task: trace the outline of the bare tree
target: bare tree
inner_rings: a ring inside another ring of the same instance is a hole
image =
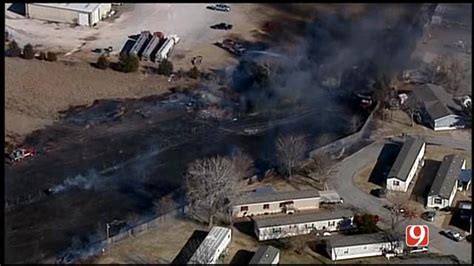
[[[441,55],[436,58],[433,63],[436,70],[433,74],[432,82],[438,84],[443,85],[451,92],[456,96],[459,91],[461,84],[468,74],[468,67],[464,64],[458,59],[453,56]]]
[[[255,172],[254,165],[254,161],[249,155],[244,153],[239,150],[240,151],[238,151],[232,155],[231,159],[232,159],[237,176],[241,179],[249,177]]]
[[[410,220],[418,216],[418,212],[409,202],[409,200],[405,193],[391,191],[387,193],[387,198],[391,203],[386,207],[390,211],[391,223],[391,229],[392,233],[394,232],[398,232],[400,223]]]
[[[289,238],[289,245],[294,249],[297,254],[302,254],[305,248],[308,244],[308,242],[315,240],[316,240],[316,231],[312,230],[310,233],[306,234],[298,227],[296,231],[298,235]]]
[[[306,170],[308,174],[311,178],[315,179],[321,184],[322,184],[324,190],[327,190],[327,187],[328,173],[333,163],[333,161],[330,156],[326,153],[320,153],[315,157],[314,157],[310,164],[306,167]]]
[[[155,214],[156,214],[161,217],[162,220],[165,220],[168,213],[174,209],[176,205],[175,204],[173,200],[169,197],[161,197],[159,200],[153,203],[154,205]]]
[[[276,143],[277,159],[279,166],[281,172],[285,174],[290,179],[294,171],[298,168],[305,155],[306,149],[306,142],[303,136],[279,136]]]
[[[233,161],[227,157],[218,156],[204,159],[199,159],[190,164],[185,178],[185,183],[187,191],[187,198],[191,215],[197,217],[200,211],[207,213],[207,222],[210,228],[213,224],[214,218],[219,211],[228,211],[235,196],[237,181],[238,180]]]

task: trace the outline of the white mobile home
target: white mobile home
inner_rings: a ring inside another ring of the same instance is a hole
[[[159,32],[155,32],[151,40],[148,45],[144,51],[142,56],[142,60],[147,61],[154,61],[154,60],[156,56],[155,56],[163,41],[164,36],[160,33]]]
[[[237,199],[232,211],[233,217],[242,217],[266,214],[279,213],[292,213],[296,211],[303,210],[318,209],[320,201],[320,193],[316,190],[304,190],[302,191],[293,191],[279,192],[259,193],[251,192],[243,195]]]
[[[317,231],[326,232],[332,232],[351,227],[353,220],[353,212],[346,209],[338,209],[334,210],[322,210],[314,212],[301,214],[285,215],[274,216],[270,218],[262,218],[254,219],[254,231],[259,241],[284,238],[293,236],[309,234],[309,233]]]
[[[151,33],[148,31],[142,31],[140,34],[140,35],[133,46],[130,50],[129,54],[132,55],[136,56],[141,57],[142,53],[145,49],[151,38]]]
[[[164,59],[167,59],[174,48],[174,47],[180,40],[180,38],[179,37],[175,35],[172,35],[167,38],[167,39],[159,49],[156,54],[156,61],[160,61]]]
[[[255,253],[251,259],[249,263],[249,265],[261,264],[272,265],[276,265],[279,263],[280,259],[280,250],[272,246],[266,245],[264,246],[260,246]]]
[[[421,139],[409,137],[402,146],[402,147],[387,177],[386,186],[387,190],[398,191],[406,192],[409,186],[417,172],[418,168],[422,167],[424,163],[424,157],[426,144]]]
[[[385,233],[376,233],[372,234],[353,235],[345,236],[339,236],[332,238],[327,241],[327,251],[332,261],[369,257],[383,255],[385,252],[390,253],[396,251],[398,252],[401,248],[401,243],[398,241],[391,241]]]
[[[449,155],[445,156],[437,172],[434,180],[430,189],[427,199],[427,208],[438,208],[440,209],[451,206],[458,187],[458,177],[462,169],[465,169],[466,160],[458,155]]]
[[[93,26],[101,20],[105,18],[110,11],[112,7],[111,3],[28,3],[26,6],[26,14],[28,18],[65,23],[76,24],[86,26]]]
[[[230,228],[214,226],[203,241],[199,246],[193,255],[188,262],[188,264],[214,264],[219,261],[220,256],[224,253],[231,241],[231,234],[232,232]]]

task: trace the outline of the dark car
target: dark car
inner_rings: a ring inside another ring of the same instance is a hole
[[[442,231],[439,233],[457,242],[461,241],[465,238],[461,235],[461,233],[454,231],[448,230],[444,230],[446,231]]]
[[[421,218],[427,221],[432,222],[434,221],[436,214],[436,212],[434,211],[428,211],[423,213],[422,212]]]
[[[385,189],[381,188],[379,188],[371,190],[370,194],[380,198],[384,198],[386,197],[386,193]]]
[[[212,29],[223,30],[231,30],[233,26],[233,25],[225,23],[220,23],[218,24],[212,25],[211,27]]]

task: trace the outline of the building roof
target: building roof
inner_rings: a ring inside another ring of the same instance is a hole
[[[458,177],[458,179],[460,182],[467,183],[471,181],[472,177],[472,169],[462,169]]]
[[[442,162],[437,172],[429,193],[428,196],[439,196],[448,200],[452,191],[456,181],[461,171],[464,159],[458,155],[453,154],[444,157]]]
[[[203,241],[199,246],[193,255],[188,262],[197,263],[202,263],[206,264],[210,263],[213,256],[218,247],[223,241],[226,237],[231,229],[223,227],[214,226]]]
[[[278,201],[293,200],[297,199],[312,198],[321,196],[317,190],[303,190],[301,191],[287,191],[283,192],[263,193],[259,193],[251,192],[244,194],[236,200],[235,206],[236,205],[249,204],[258,203]]]
[[[370,244],[390,242],[387,234],[382,232],[382,233],[365,234],[353,235],[335,236],[327,240],[327,245],[332,248],[353,246]]]
[[[266,246],[260,246],[255,253],[251,259],[249,263],[250,265],[257,264],[266,264],[270,265],[278,255],[279,253],[279,249],[269,245],[264,245]]]
[[[456,104],[455,104],[451,96],[445,91],[443,87],[432,84],[425,84],[414,89],[414,95],[418,101],[422,102],[428,115],[434,120],[454,114],[452,110],[458,110],[461,108]]]
[[[54,8],[69,10],[87,13],[91,12],[98,8],[100,4],[98,3],[33,3],[29,5],[34,5],[47,7]]]
[[[409,137],[404,143],[389,173],[388,178],[396,178],[403,181],[406,181],[408,177],[411,168],[424,143],[421,139],[417,138]]]
[[[353,212],[347,209],[337,209],[335,210],[321,210],[309,213],[298,214],[298,213],[290,215],[277,216],[269,218],[254,218],[254,222],[258,228],[262,228],[269,227],[285,225],[296,224],[308,223],[312,222],[321,221],[347,217],[345,218],[353,217]]]

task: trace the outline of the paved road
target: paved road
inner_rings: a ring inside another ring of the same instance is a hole
[[[337,168],[333,175],[328,181],[330,189],[334,189],[348,202],[354,206],[365,210],[382,218],[381,227],[388,227],[390,223],[390,212],[381,206],[387,204],[387,200],[377,198],[366,193],[357,188],[353,182],[353,176],[366,165],[376,160],[383,147],[383,142],[375,142],[343,160],[340,164],[336,166]],[[467,241],[459,242],[455,242],[439,234],[442,229],[432,224],[421,219],[417,218],[409,222],[412,224],[425,224],[429,226],[430,230],[430,248],[432,252],[442,253],[448,255],[455,255],[461,260],[467,262],[471,262],[471,246]],[[403,229],[407,223],[401,223]]]

